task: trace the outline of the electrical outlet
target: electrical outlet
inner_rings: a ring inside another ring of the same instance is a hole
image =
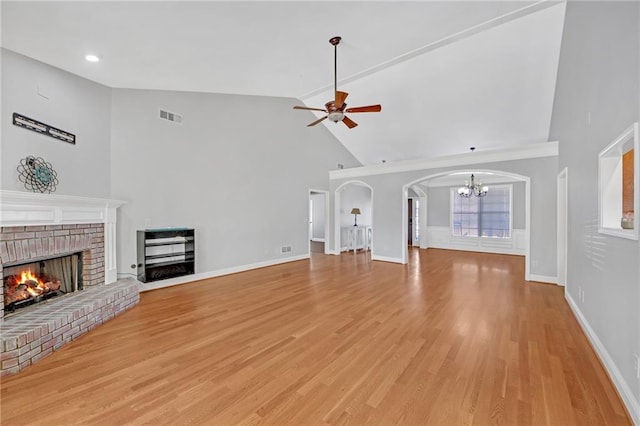
[[[639,379],[640,379],[640,355],[637,354],[639,353],[634,353],[634,366],[636,374],[636,378]]]

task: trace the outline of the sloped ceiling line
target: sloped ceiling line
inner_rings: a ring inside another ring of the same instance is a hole
[[[445,37],[439,40],[432,42],[374,66],[344,78],[338,80],[338,85],[341,85],[356,81],[370,75],[411,59],[415,57],[435,50],[455,42],[472,36],[486,30],[523,17],[560,3],[559,1],[553,0],[540,0],[540,1],[481,23]],[[332,83],[316,89],[299,97],[300,100],[305,101],[313,97],[333,89],[333,83]]]
[[[295,94],[308,93],[303,102],[311,106],[321,106],[334,96],[330,89],[311,97],[314,88],[333,82],[332,70],[318,52],[332,53],[327,39],[337,33],[345,38],[341,46],[346,58],[341,89],[349,92],[352,105],[382,104],[383,110],[376,114],[360,114],[351,118],[360,125],[354,129],[333,122],[307,129],[317,133],[325,129],[364,165],[434,158],[466,152],[471,145],[483,150],[548,141],[548,136],[566,2],[561,0],[388,1],[342,2],[340,15],[319,1],[272,2],[84,1],[52,1],[40,2],[0,1],[3,47],[110,87],[181,91],[286,98],[287,102],[274,101],[283,112],[282,116],[291,126],[306,126],[315,114],[292,111]],[[89,49],[103,56],[102,62],[89,64],[83,58]],[[237,31],[240,22],[245,31]]]
[[[389,164],[407,160],[430,159],[467,152],[470,145],[481,151],[548,141],[548,134],[552,108],[566,2],[545,2],[538,11],[487,29],[432,51],[428,54],[420,55],[339,87],[350,94],[350,99],[355,104],[379,103],[384,107],[379,114],[359,115],[356,120],[360,126],[350,129],[330,123],[325,126],[363,165]],[[329,91],[304,101],[310,105],[320,105],[333,97]]]

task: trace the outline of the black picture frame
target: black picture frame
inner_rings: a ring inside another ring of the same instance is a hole
[[[14,112],[13,115],[13,124],[26,129],[75,145],[76,143],[76,136],[71,133],[46,124],[18,113]]]

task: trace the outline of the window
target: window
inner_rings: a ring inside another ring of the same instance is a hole
[[[491,186],[486,196],[463,198],[458,195],[457,188],[452,188],[451,192],[452,206],[451,215],[452,225],[452,236],[464,237],[511,238],[511,211],[512,201],[511,197],[512,185],[506,185]]]

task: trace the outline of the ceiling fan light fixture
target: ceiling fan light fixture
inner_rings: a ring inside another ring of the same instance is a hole
[[[319,111],[326,113],[326,115],[308,124],[307,127],[311,127],[316,125],[326,119],[336,123],[341,121],[350,129],[359,125],[344,114],[346,113],[354,113],[377,112],[381,112],[381,105],[371,105],[358,107],[346,108],[347,104],[344,102],[348,96],[347,92],[337,90],[337,47],[341,40],[341,36],[334,36],[329,40],[330,44],[334,46],[334,99],[326,103],[324,109],[302,106],[294,106],[293,109]]]
[[[330,120],[337,123],[338,122],[343,120],[344,116],[343,112],[339,111],[334,111],[336,112],[330,112],[328,115],[329,120]]]

